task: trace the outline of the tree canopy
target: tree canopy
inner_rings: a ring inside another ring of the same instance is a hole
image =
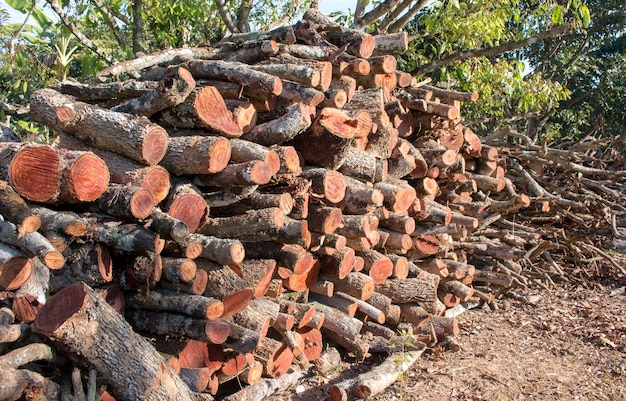
[[[410,50],[397,56],[401,68],[415,75],[419,80],[430,79],[439,86],[480,92],[481,100],[465,107],[466,124],[485,135],[509,126],[536,140],[576,141],[590,135],[618,138],[620,146],[626,134],[626,112],[623,100],[626,94],[626,5],[622,0],[390,0],[375,2],[356,0],[354,9],[335,12],[331,16],[339,23],[374,33],[406,30],[410,36]],[[98,71],[117,61],[168,48],[209,45],[229,35],[267,29],[295,22],[306,8],[317,6],[317,0],[181,0],[174,2],[162,0],[135,0],[131,2],[116,0],[5,0],[5,10],[0,5],[0,87],[1,121],[8,121],[22,133],[41,134],[40,128],[28,122],[24,109],[32,90],[69,77],[80,80],[92,79]],[[23,13],[23,23],[7,24],[9,7]]]

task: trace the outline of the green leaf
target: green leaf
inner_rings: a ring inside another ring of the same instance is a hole
[[[589,27],[590,23],[590,12],[587,6],[583,4],[580,8],[580,10],[579,11],[582,19],[583,27],[585,28]]]
[[[46,29],[48,26],[52,24],[51,20],[39,7],[35,7],[33,10],[32,16],[35,21],[42,29]]]
[[[32,6],[32,2],[25,0],[5,0],[6,3],[11,7],[16,10],[21,12],[22,13],[26,13],[30,10]]]
[[[551,16],[552,22],[552,23],[557,24],[561,24],[563,21],[562,8],[559,6],[557,6],[553,11]]]

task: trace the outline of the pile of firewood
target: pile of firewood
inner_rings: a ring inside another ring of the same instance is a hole
[[[479,100],[476,93],[461,93],[429,86],[396,69],[394,54],[407,50],[407,33],[375,36],[336,25],[311,9],[298,24],[268,32],[235,35],[210,47],[171,50],[112,65],[100,77],[131,75],[138,79],[94,84],[67,82],[35,92],[31,98],[31,118],[60,133],[53,146],[15,142],[0,142],[0,300],[0,375],[2,400],[42,396],[54,400],[69,392],[82,399],[211,399],[211,395],[227,396],[235,383],[246,387],[228,399],[258,399],[300,377],[312,364],[323,373],[337,365],[339,354],[332,348],[323,353],[327,343],[336,344],[360,360],[374,353],[404,349],[375,370],[332,387],[331,399],[369,398],[389,387],[427,345],[441,344],[458,350],[456,314],[476,304],[495,306],[502,297],[533,303],[530,285],[552,286],[555,279],[580,273],[581,263],[605,258],[624,271],[598,244],[598,236],[621,237],[619,226],[625,208],[619,200],[626,171],[606,169],[609,158],[591,154],[585,142],[564,151],[537,146],[520,134],[507,131],[483,141],[461,121],[461,103]],[[263,377],[280,378],[277,382],[255,386]],[[80,369],[88,373],[86,396]]]

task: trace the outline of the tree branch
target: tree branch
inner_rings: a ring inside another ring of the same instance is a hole
[[[386,14],[388,12],[400,2],[400,0],[385,0],[372,10],[360,18],[358,18],[355,11],[355,21],[350,27],[356,29],[362,28],[368,25],[372,22]],[[361,0],[357,4],[357,10],[361,1]],[[365,1],[362,2],[365,3]]]
[[[413,0],[402,0],[393,10],[384,17],[382,21],[378,27],[380,31],[386,32],[390,24],[405,10],[409,7]]]
[[[112,64],[118,61],[113,57],[109,56],[101,49],[96,45],[75,26],[69,19],[67,15],[63,10],[58,0],[44,0],[49,4],[53,10],[61,20],[62,22],[82,44],[91,50],[108,63]]]
[[[133,19],[132,24],[132,32],[133,50],[133,54],[137,55],[139,53],[145,51],[142,45],[143,39],[143,14],[142,10],[143,6],[143,0],[133,0],[132,5],[132,15]]]
[[[426,6],[429,0],[419,0],[416,4],[409,9],[409,11],[389,26],[388,31],[390,33],[398,32],[422,9]]]
[[[107,24],[115,38],[121,48],[126,48],[128,44],[124,36],[120,27],[115,20],[115,17],[112,12],[111,9],[100,0],[90,0],[93,5],[104,14]]]
[[[240,31],[233,21],[228,9],[225,4],[224,0],[214,0],[218,8],[219,13],[227,28],[232,33],[240,33]]]
[[[237,25],[240,32],[250,32],[250,28],[249,17],[251,10],[253,6],[254,0],[243,0],[238,10],[237,15]]]
[[[565,33],[573,29],[572,27],[564,25],[558,25],[538,35],[514,42],[510,42],[503,45],[487,48],[459,52],[431,62],[427,64],[418,67],[411,71],[411,75],[423,75],[443,66],[447,65],[453,62],[472,58],[493,56],[502,53],[520,48],[533,44],[545,39]]]
[[[368,3],[368,0],[357,0],[357,3],[355,8],[354,17],[354,21],[357,21],[364,16],[365,9]],[[354,27],[354,23],[353,26],[351,27]]]
[[[15,54],[15,46],[17,39],[21,34],[25,27],[36,6],[36,0],[32,0],[32,5],[25,18],[23,22],[16,32],[12,34],[9,43],[9,53],[11,60]]]

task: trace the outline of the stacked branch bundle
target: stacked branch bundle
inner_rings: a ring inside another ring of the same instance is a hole
[[[529,285],[551,286],[556,278],[578,273],[571,260],[612,259],[595,241],[601,235],[619,237],[624,210],[619,198],[625,172],[593,153],[584,142],[566,151],[532,145],[514,146],[494,136],[490,146],[463,124],[460,104],[477,100],[477,95],[432,87],[396,69],[394,54],[407,50],[407,33],[375,36],[335,25],[313,9],[297,24],[267,32],[235,35],[210,47],[171,50],[116,64],[101,73],[102,77],[134,75],[139,79],[95,84],[62,83],[32,94],[31,118],[60,132],[53,146],[14,142],[0,142],[0,287],[4,307],[0,319],[0,370],[2,399],[14,399],[33,391],[55,400],[68,391],[79,397],[86,379],[89,398],[104,382],[109,399],[253,399],[269,388],[285,387],[313,364],[322,372],[337,365],[337,352],[321,352],[331,342],[361,360],[374,353],[391,353],[386,362],[372,371],[332,387],[331,399],[370,398],[386,389],[426,346],[439,343],[458,350],[456,314],[470,306],[506,297],[533,303]],[[21,369],[40,360],[57,369]],[[69,360],[77,368],[64,379]],[[522,135],[504,132],[511,139]]]

